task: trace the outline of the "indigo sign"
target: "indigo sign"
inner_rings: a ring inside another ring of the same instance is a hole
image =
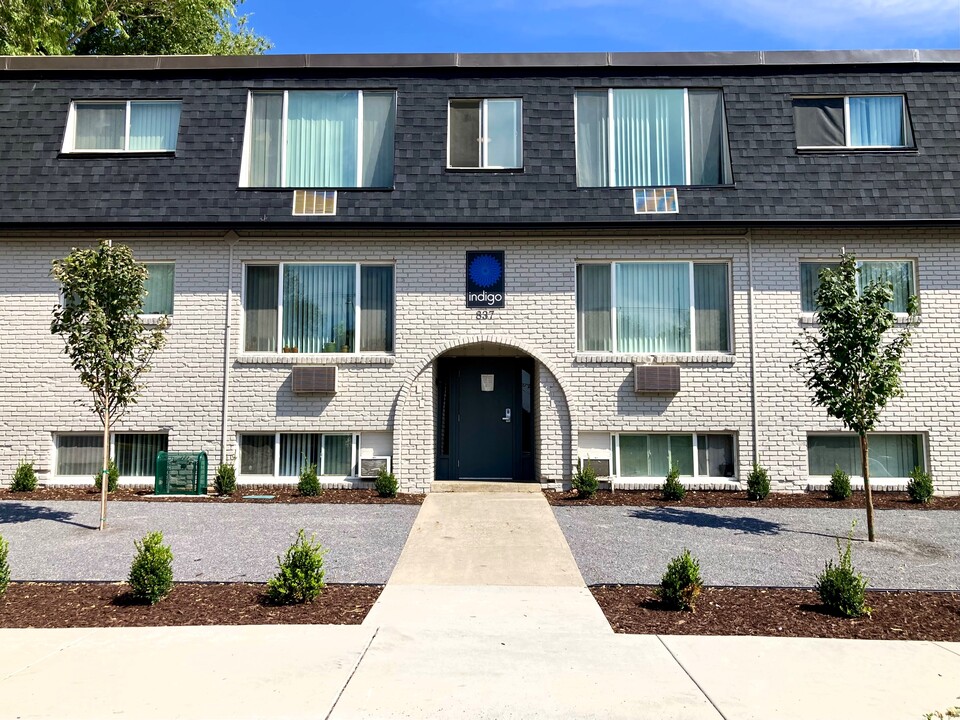
[[[503,251],[466,251],[466,308],[505,308],[505,264]]]

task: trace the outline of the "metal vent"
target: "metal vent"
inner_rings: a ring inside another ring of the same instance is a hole
[[[674,394],[680,391],[680,367],[676,365],[635,365],[634,370],[635,392],[643,394]]]
[[[376,477],[381,469],[390,473],[391,458],[387,456],[378,456],[369,458],[360,458],[360,476],[364,478],[369,478]]]
[[[583,458],[581,461],[581,467],[584,468],[590,466],[598,477],[610,477],[610,459],[603,459]]]
[[[294,394],[313,394],[332,395],[336,393],[336,366],[332,366],[300,367],[294,367],[292,373],[292,386]]]
[[[636,214],[655,214],[678,213],[678,196],[676,188],[644,188],[634,190],[634,209]]]
[[[293,194],[293,216],[332,216],[336,214],[337,198],[337,191],[295,190]]]

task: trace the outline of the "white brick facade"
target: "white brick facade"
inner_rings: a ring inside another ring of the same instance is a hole
[[[168,433],[170,451],[207,450],[212,468],[219,462],[225,425],[227,461],[234,459],[238,432],[329,432],[369,434],[378,449],[392,442],[393,466],[403,490],[426,490],[434,477],[435,429],[434,371],[436,358],[447,350],[481,341],[520,349],[535,359],[535,468],[540,482],[548,486],[568,479],[579,454],[579,437],[618,432],[727,432],[735,434],[738,478],[743,481],[756,453],[779,490],[807,488],[806,433],[840,429],[811,403],[802,378],[791,366],[798,356],[791,343],[800,333],[799,261],[834,258],[841,246],[863,258],[910,258],[916,261],[922,320],[904,366],[905,395],[883,411],[881,430],[924,434],[929,466],[940,492],[960,493],[960,442],[954,432],[960,386],[960,238],[946,230],[761,230],[733,235],[639,234],[615,237],[578,237],[504,233],[487,237],[242,237],[231,242],[220,238],[124,238],[141,261],[175,260],[175,307],[168,345],[157,357],[144,397],[125,415],[118,430]],[[49,273],[51,261],[85,240],[25,238],[0,242],[0,477],[6,484],[19,460],[34,461],[43,480],[53,481],[54,433],[97,431],[97,418],[78,402],[87,399],[49,326],[58,288]],[[728,355],[615,356],[576,352],[575,268],[578,260],[658,260],[722,260],[732,264],[732,352]],[[269,261],[345,261],[395,264],[396,310],[395,354],[387,356],[243,355],[243,263]],[[476,310],[464,308],[464,252],[487,249],[506,252],[507,306],[490,320],[477,320]],[[683,389],[675,396],[646,397],[635,394],[631,373],[634,362],[680,362]],[[300,362],[338,364],[338,391],[332,398],[293,395],[290,385],[291,366]],[[226,420],[221,412],[224,389],[224,341],[230,335]],[[232,288],[227,331],[227,288]],[[751,374],[751,340],[757,368]]]

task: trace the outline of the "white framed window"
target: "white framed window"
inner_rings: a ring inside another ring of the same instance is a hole
[[[916,467],[925,469],[924,435],[919,433],[868,433],[870,476],[874,478],[885,478],[905,480]],[[829,477],[838,466],[852,477],[862,477],[862,461],[858,436],[851,433],[810,433],[807,438],[808,470],[810,477]]]
[[[665,478],[672,465],[676,464],[682,477],[697,478],[736,479],[735,436],[728,433],[652,434],[616,433],[611,436],[611,451],[613,458],[613,475],[619,478]]]
[[[862,292],[862,288],[876,281],[888,283],[892,288],[894,294],[887,309],[897,314],[907,314],[910,297],[916,295],[916,272],[914,260],[890,259],[888,260],[858,260],[858,287]],[[833,261],[800,261],[801,309],[805,314],[817,312],[816,295],[820,285],[820,272],[825,269],[836,270],[840,263]]]
[[[181,110],[181,100],[104,100],[100,101],[75,101],[70,104],[62,152],[67,153],[79,152],[116,153],[175,152],[176,148]]]
[[[577,264],[577,314],[578,352],[644,353],[729,352],[731,348],[730,305],[730,266],[728,262],[670,261],[603,262]]]
[[[396,91],[328,90],[291,90],[287,91],[251,91],[249,95],[240,181],[240,187],[325,189],[350,188],[387,188],[393,186],[394,150],[396,114]]]
[[[915,146],[912,128],[904,95],[849,95],[841,96],[798,97],[793,99],[794,120],[797,149],[883,149],[910,148]]]
[[[452,169],[516,169],[522,167],[522,101],[518,98],[488,98],[484,99],[450,99],[448,107],[448,167]]]
[[[672,88],[578,90],[575,95],[577,177],[578,187],[626,187],[716,185],[732,183],[732,175],[722,91],[717,89]]]
[[[316,465],[318,475],[330,477],[358,477],[358,463],[360,444],[360,435],[355,433],[243,433],[238,436],[238,441],[240,477],[256,476],[289,479],[297,478],[305,465],[312,464]]]
[[[392,265],[356,263],[278,263],[274,264],[246,264],[244,275],[244,352],[269,353],[321,353],[392,352],[394,333],[394,269]]]
[[[148,273],[144,286],[144,299],[141,313],[145,315],[172,315],[174,310],[175,262],[144,262]]]
[[[116,462],[121,478],[155,478],[155,457],[159,451],[167,451],[168,435],[160,433],[112,433],[110,437],[110,456]],[[94,475],[102,471],[103,434],[83,434],[65,433],[56,435],[54,439],[56,451],[55,467],[57,476],[68,477],[84,477],[92,480]]]

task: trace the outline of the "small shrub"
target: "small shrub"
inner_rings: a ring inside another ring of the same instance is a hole
[[[117,490],[120,474],[117,466],[115,462],[111,460],[108,467],[108,493],[113,492]],[[102,473],[96,473],[93,478],[96,490],[100,491],[102,487]]]
[[[598,489],[599,485],[595,469],[587,462],[583,462],[581,466],[576,469],[572,479],[572,484],[579,498],[589,498],[594,496]]]
[[[8,560],[9,545],[0,535],[0,597],[5,592],[10,580],[10,570]]]
[[[321,490],[317,470],[316,464],[311,463],[307,463],[302,466],[299,477],[298,490],[301,495],[311,497],[319,495]]]
[[[924,472],[919,466],[914,468],[910,475],[910,479],[907,486],[907,492],[912,502],[919,503],[926,503],[930,501],[934,494],[934,488],[932,478],[929,473]]]
[[[664,500],[679,501],[685,497],[686,489],[679,480],[679,469],[677,465],[673,464],[665,479],[662,489]]]
[[[832,560],[826,562],[823,572],[818,575],[816,589],[824,606],[834,613],[846,618],[857,618],[871,613],[871,609],[865,604],[865,592],[867,581],[853,567],[851,557],[851,548],[853,529],[857,525],[854,521],[847,539],[846,549],[842,551],[839,537],[837,541],[837,549],[839,557],[839,564],[835,565]]]
[[[378,472],[375,482],[375,488],[379,496],[385,498],[392,498],[397,496],[398,484],[394,475],[382,467]]]
[[[831,476],[828,492],[830,499],[835,500],[844,500],[849,498],[852,492],[851,488],[849,475],[841,469],[838,464]]]
[[[684,549],[683,553],[670,561],[658,587],[655,591],[657,596],[663,604],[672,609],[694,611],[696,602],[703,588],[698,561],[691,555],[688,549]]]
[[[236,476],[234,466],[229,464],[221,464],[217,470],[214,481],[215,492],[221,496],[232,495],[236,489]]]
[[[17,467],[13,475],[10,490],[16,492],[27,492],[34,491],[37,486],[37,477],[32,462],[22,462]]]
[[[163,544],[163,536],[160,531],[148,533],[141,541],[134,541],[137,552],[130,569],[129,582],[133,597],[139,601],[153,605],[168,595],[173,588],[173,555],[170,547]]]
[[[756,501],[760,501],[766,498],[770,491],[770,482],[767,469],[755,462],[747,479],[747,496],[749,500]]]
[[[307,541],[303,529],[299,529],[297,539],[288,549],[283,560],[278,556],[278,574],[269,580],[267,586],[267,595],[270,602],[281,605],[303,603],[314,600],[325,586],[324,581],[324,556],[326,551],[316,542],[314,535]]]

